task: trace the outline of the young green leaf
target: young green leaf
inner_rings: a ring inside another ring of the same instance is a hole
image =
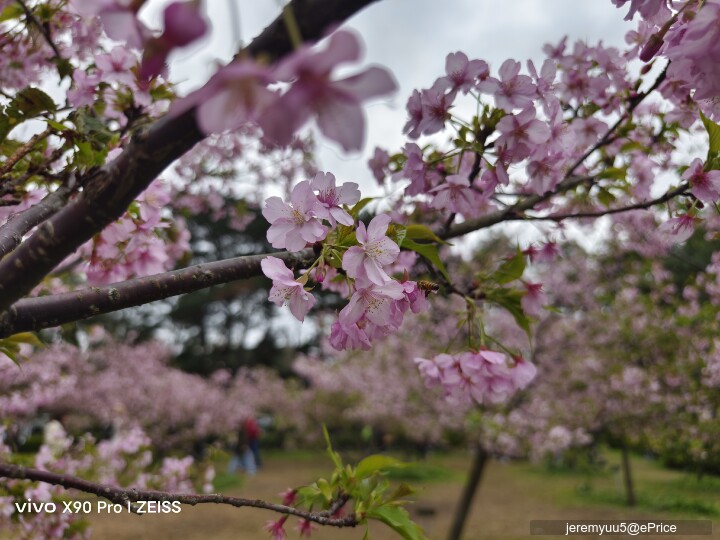
[[[369,510],[366,515],[370,519],[376,519],[386,524],[402,536],[406,540],[428,540],[421,528],[411,520],[407,511],[403,508],[396,506],[388,506],[386,505]]]

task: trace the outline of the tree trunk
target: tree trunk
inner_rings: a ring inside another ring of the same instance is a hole
[[[623,442],[622,449],[622,466],[624,485],[625,487],[627,506],[635,506],[636,502],[634,489],[631,472],[631,468],[629,452],[626,442]]]
[[[480,483],[484,469],[489,457],[485,451],[481,446],[477,446],[474,451],[473,459],[471,469],[460,500],[458,504],[452,525],[448,536],[448,540],[460,540],[464,526],[467,520],[474,496]]]

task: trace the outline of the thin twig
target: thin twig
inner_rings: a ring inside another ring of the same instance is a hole
[[[62,60],[63,58],[59,50],[53,41],[46,26],[41,23],[35,16],[23,0],[16,0],[22,7],[29,21],[33,23],[37,27],[52,50],[55,56],[58,60]]]
[[[182,494],[159,491],[145,491],[129,488],[119,488],[93,482],[69,475],[62,475],[42,470],[4,463],[0,463],[0,477],[23,480],[37,481],[70,489],[74,489],[106,499],[111,502],[125,506],[132,511],[131,503],[144,501],[175,502],[192,506],[200,504],[223,504],[235,507],[249,507],[263,509],[286,515],[291,515],[326,526],[343,527],[354,527],[359,524],[354,514],[340,518],[333,517],[323,512],[311,512],[284,505],[267,502],[259,499],[251,499],[227,496],[219,494]],[[339,499],[342,507],[348,499]]]
[[[529,215],[519,216],[518,219],[537,221],[554,221],[558,222],[567,219],[594,218],[641,209],[646,209],[667,202],[672,199],[687,192],[689,188],[689,184],[684,184],[676,188],[655,199],[626,206],[603,210],[582,212],[559,214],[555,214],[544,216],[535,216]]]
[[[15,165],[25,156],[33,150],[36,143],[46,138],[54,132],[54,128],[47,128],[46,130],[35,135],[21,146],[4,161],[0,165],[0,181],[3,181],[2,176],[10,172]]]

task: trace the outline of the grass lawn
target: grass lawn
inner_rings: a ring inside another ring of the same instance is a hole
[[[656,463],[634,456],[632,461],[639,506],[632,509],[625,507],[619,468],[619,453],[605,452],[608,465],[603,472],[552,470],[527,464],[490,462],[475,500],[471,517],[465,531],[465,540],[528,538],[529,522],[534,519],[586,520],[597,519],[717,519],[720,515],[720,478],[707,477],[698,482],[693,476],[661,469]],[[270,538],[263,528],[266,521],[276,518],[272,513],[249,509],[224,508],[218,505],[204,505],[199,507],[184,507],[181,514],[136,516],[125,514],[114,516],[93,516],[91,522],[95,538],[107,539],[196,540],[218,539],[253,540]],[[409,509],[414,518],[425,530],[431,540],[441,540],[445,538],[470,460],[469,453],[436,456],[406,471],[403,480],[420,489]],[[330,470],[329,460],[321,453],[266,454],[266,467],[253,478],[235,478],[219,475],[217,488],[228,494],[279,501],[278,493],[288,488],[308,483],[321,476],[327,476]],[[364,530],[319,529],[313,533],[313,538],[320,540],[362,540]],[[376,540],[397,539],[393,532],[378,524],[371,527],[371,538]],[[286,528],[290,538],[299,538],[293,524]],[[695,536],[690,538],[697,540],[710,537]],[[711,538],[720,538],[719,530]]]

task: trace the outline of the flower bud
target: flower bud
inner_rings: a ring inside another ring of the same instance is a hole
[[[649,39],[642,49],[639,57],[641,61],[646,62],[650,60],[658,53],[664,42],[662,38],[656,34],[652,34]]]

